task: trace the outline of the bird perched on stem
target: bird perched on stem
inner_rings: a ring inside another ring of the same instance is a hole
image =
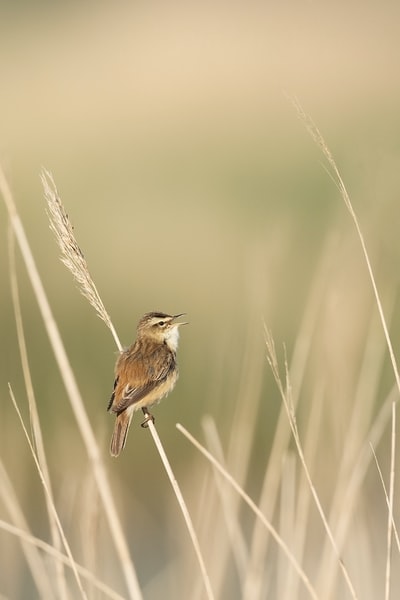
[[[178,378],[178,369],[176,359],[176,354],[179,336],[179,327],[185,322],[176,322],[184,313],[172,316],[164,313],[156,312],[151,312],[144,315],[140,320],[137,327],[137,339],[133,344],[120,354],[116,362],[114,388],[107,410],[117,415],[110,447],[111,455],[117,457],[125,446],[127,436],[133,413],[141,408],[145,416],[142,426],[147,427],[150,420],[154,421],[154,417],[149,413],[148,408],[157,403],[173,389]]]

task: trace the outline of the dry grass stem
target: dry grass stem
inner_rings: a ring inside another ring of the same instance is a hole
[[[265,339],[267,350],[267,357],[276,383],[286,410],[298,454],[308,483],[315,503],[321,518],[323,524],[341,569],[352,598],[355,600],[357,596],[347,569],[340,555],[340,552],[326,517],[316,490],[311,477],[305,458],[298,430],[297,425],[294,407],[291,396],[291,387],[288,367],[285,354],[285,386],[280,376],[277,356],[276,354],[274,341],[270,331],[266,328],[265,333]]]
[[[12,299],[22,368],[28,400],[31,426],[34,446],[41,469],[46,482],[49,494],[45,496],[51,534],[54,547],[59,551],[61,546],[61,540],[51,507],[54,501],[49,472],[37,408],[29,365],[19,294],[15,260],[15,240],[11,228],[9,228],[9,249],[10,279]],[[67,600],[66,584],[61,562],[57,562],[56,565],[58,592],[60,599]]]
[[[0,529],[20,538],[23,544],[27,544],[36,549],[40,549],[49,556],[64,565],[71,568],[75,568],[79,575],[101,592],[113,600],[125,600],[122,596],[103,583],[86,568],[73,561],[66,555],[59,551],[51,545],[39,539],[20,527],[17,527],[0,519]],[[51,597],[51,593],[47,593],[40,597],[46,600]]]
[[[377,438],[371,425],[374,421],[373,412],[378,392],[386,349],[385,339],[381,334],[381,328],[379,318],[372,304],[368,331],[364,345],[362,359],[356,388],[354,394],[354,400],[339,463],[337,475],[330,505],[328,520],[335,533],[335,538],[338,546],[342,547],[354,519],[354,515],[357,510],[362,492],[361,488],[365,478],[366,471],[371,463],[371,453],[368,446],[368,440]],[[331,597],[336,573],[336,561],[331,552],[329,540],[326,540],[322,551],[319,565],[320,579],[324,583],[323,590],[325,597]],[[386,297],[386,306],[390,305],[392,313],[395,298],[393,293],[391,298]],[[384,428],[379,428],[379,436],[383,436]],[[377,425],[380,421],[379,414],[374,420]],[[388,425],[386,419],[384,427]],[[346,505],[346,512],[342,509]]]
[[[87,596],[83,588],[73,557],[60,520],[46,481],[27,430],[12,390],[11,386],[9,386],[10,395],[24,433],[26,438],[38,472],[48,503],[53,514],[54,519],[59,531],[61,539],[69,559],[71,563],[71,567],[77,583],[81,596],[86,600]]]
[[[368,271],[375,298],[391,361],[394,374],[399,392],[400,392],[400,376],[396,359],[390,337],[382,304],[376,283],[371,263],[364,238],[355,212],[348,193],[335,161],[320,131],[310,117],[305,113],[297,100],[293,100],[293,104],[297,111],[299,117],[306,126],[308,131],[315,142],[319,146],[328,162],[330,169],[328,173],[336,184],[341,194],[343,200],[351,216],[355,226]]]
[[[389,510],[389,499],[381,468],[380,467],[378,459],[373,445],[370,442],[370,446],[378,472],[385,498]],[[398,552],[400,553],[400,540],[394,518],[393,517],[393,521],[392,525],[396,542]]]
[[[177,429],[188,439],[231,485],[244,501],[251,509],[275,540],[278,545],[285,554],[303,582],[309,593],[312,598],[317,599],[317,595],[309,579],[293,554],[287,545],[276,530],[266,518],[255,503],[224,467],[217,461],[213,455],[209,452],[189,433],[187,429],[180,424],[176,424]]]
[[[282,468],[281,489],[279,511],[279,531],[284,539],[291,539],[293,530],[294,531],[298,523],[296,516],[296,458],[294,453],[289,449],[286,454],[282,457]],[[287,600],[293,597],[292,590],[294,575],[293,568],[289,567],[281,554],[277,562],[277,597],[282,600]],[[293,552],[293,546],[291,543],[291,548]]]
[[[235,502],[233,501],[231,488],[227,488],[226,484],[222,486],[223,480],[214,468],[213,470],[214,480],[221,505],[226,528],[228,532],[228,538],[230,542],[227,546],[227,552],[232,552],[234,557],[236,567],[243,589],[249,557],[245,539],[241,530],[238,518],[238,509]],[[221,441],[214,419],[207,414],[202,420],[202,427],[207,443],[209,450],[226,469],[226,464]]]
[[[211,586],[210,581],[200,547],[195,529],[184,499],[179,486],[169,462],[166,454],[153,422],[150,420],[148,424],[154,441],[175,494],[186,524],[198,562],[203,580],[206,593],[209,600],[213,600],[214,596]]]
[[[320,261],[303,315],[302,322],[297,334],[290,367],[291,379],[294,388],[293,405],[296,407],[310,354],[314,335],[318,322],[318,318],[323,300],[327,280],[332,268],[335,244],[330,238],[326,245]],[[290,432],[284,407],[282,405],[274,434],[274,438],[264,479],[260,499],[260,507],[267,518],[272,519],[278,497],[281,475],[281,457],[287,450],[290,437]],[[250,559],[244,591],[244,598],[250,600],[261,595],[261,588],[264,577],[264,567],[270,538],[266,538],[260,523],[256,521],[251,542]],[[304,524],[303,530],[306,535],[306,519],[299,521]],[[296,536],[300,531],[299,526],[296,530]]]
[[[53,598],[53,593],[48,565],[46,565],[37,549],[29,544],[21,537],[21,546],[32,576],[35,585],[41,598]],[[22,510],[19,500],[4,466],[0,459],[0,496],[7,511],[9,517],[17,528],[25,531],[28,536],[29,526]],[[8,526],[12,528],[13,524]]]

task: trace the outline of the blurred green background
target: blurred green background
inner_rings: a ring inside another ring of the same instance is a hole
[[[92,423],[104,452],[131,549],[147,598],[157,598],[156,574],[189,544],[168,483],[149,435],[134,422],[124,454],[117,462],[107,458],[113,418],[105,412],[112,385],[115,353],[112,337],[77,290],[70,275],[58,260],[59,252],[49,228],[39,176],[42,166],[51,171],[98,289],[125,346],[133,341],[138,317],[151,310],[187,313],[191,325],[181,331],[179,358],[181,378],[173,394],[155,410],[158,430],[196,519],[201,513],[199,501],[205,466],[173,426],[178,420],[202,438],[201,418],[208,413],[215,419],[224,447],[240,453],[241,439],[232,439],[233,415],[257,407],[246,487],[257,498],[281,404],[264,356],[263,321],[272,329],[279,351],[284,341],[290,358],[316,280],[326,282],[326,305],[310,379],[328,364],[325,383],[333,393],[338,424],[333,433],[327,425],[325,451],[331,463],[320,468],[319,491],[327,500],[351,409],[351,389],[357,379],[370,323],[376,316],[366,269],[353,226],[336,187],[321,165],[323,158],[298,118],[289,97],[297,97],[321,130],[334,155],[353,202],[371,254],[377,281],[390,308],[394,347],[398,350],[399,221],[400,146],[399,5],[395,2],[177,3],[119,2],[2,3],[0,7],[0,155]],[[17,262],[30,364],[58,503],[72,538],[84,481],[90,486],[90,469],[22,262]],[[41,487],[8,394],[9,381],[26,418],[27,410],[9,287],[6,210],[0,206],[1,272],[0,451],[36,535],[46,537],[47,526]],[[0,548],[9,548],[7,576],[0,576],[0,595],[25,598],[30,575],[13,567],[19,544],[0,532]],[[394,379],[385,357],[371,412],[379,409]],[[308,383],[300,410],[300,423],[307,423],[315,383]],[[383,549],[385,542],[385,507],[376,478],[371,486],[378,498]],[[113,561],[104,553],[100,561],[109,580],[117,587]],[[388,441],[380,457],[387,468]],[[321,274],[321,259],[330,257]]]

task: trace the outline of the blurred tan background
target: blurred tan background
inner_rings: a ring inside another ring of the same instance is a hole
[[[0,155],[89,414],[105,456],[146,598],[158,598],[157,575],[179,556],[188,543],[172,493],[149,436],[134,423],[124,455],[116,462],[107,457],[113,418],[105,412],[112,385],[115,353],[112,337],[82,297],[58,257],[58,249],[49,230],[39,176],[42,167],[51,170],[98,289],[124,344],[132,342],[138,318],[146,311],[187,312],[190,325],[182,330],[179,354],[181,377],[175,392],[155,410],[158,430],[195,515],[202,513],[198,502],[205,465],[174,428],[178,420],[202,438],[201,418],[210,413],[215,420],[226,451],[241,453],[241,439],[231,439],[233,417],[248,407],[258,410],[249,452],[248,491],[257,498],[281,404],[264,356],[263,320],[272,330],[279,348],[284,341],[290,358],[316,281],[325,282],[326,295],[309,385],[300,409],[300,422],[306,423],[312,406],[315,373],[323,373],[318,359],[328,366],[322,378],[336,400],[321,409],[326,427],[326,455],[332,463],[315,466],[322,496],[328,503],[335,463],[340,455],[369,328],[376,316],[366,270],[353,226],[336,187],[322,167],[323,158],[298,119],[289,97],[296,97],[322,131],[336,159],[363,229],[391,321],[395,349],[399,348],[398,332],[400,134],[399,9],[397,2],[173,3],[34,3],[0,7]],[[82,489],[91,486],[87,460],[23,266],[18,260],[24,321],[35,389],[59,507],[73,533]],[[26,418],[27,411],[9,287],[6,210],[0,206],[2,291],[1,295],[0,450],[36,534],[46,538],[46,521],[41,488],[8,395],[7,382],[11,383]],[[18,543],[0,533],[0,546],[10,547],[8,577],[0,576],[0,594],[24,598],[30,579],[21,565],[20,578],[11,575],[19,555]],[[385,548],[385,504],[374,470],[366,511],[374,511],[376,495],[379,508],[374,518]],[[378,411],[394,381],[384,355],[371,411]],[[109,580],[118,588],[113,562],[106,553],[99,559]],[[172,575],[161,582],[173,598],[176,584]],[[388,466],[388,441],[382,445],[382,465]],[[383,562],[379,564],[375,585],[381,591]],[[230,598],[242,597],[233,589],[223,588]],[[330,409],[339,421],[330,430]],[[364,598],[376,590],[368,580]],[[376,337],[382,345],[380,328],[376,325]]]

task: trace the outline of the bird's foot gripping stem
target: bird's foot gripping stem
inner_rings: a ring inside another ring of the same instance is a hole
[[[155,422],[155,418],[154,417],[147,409],[148,408],[142,408],[143,414],[145,415],[145,419],[144,420],[141,424],[141,427],[146,428],[149,426],[149,421]]]

